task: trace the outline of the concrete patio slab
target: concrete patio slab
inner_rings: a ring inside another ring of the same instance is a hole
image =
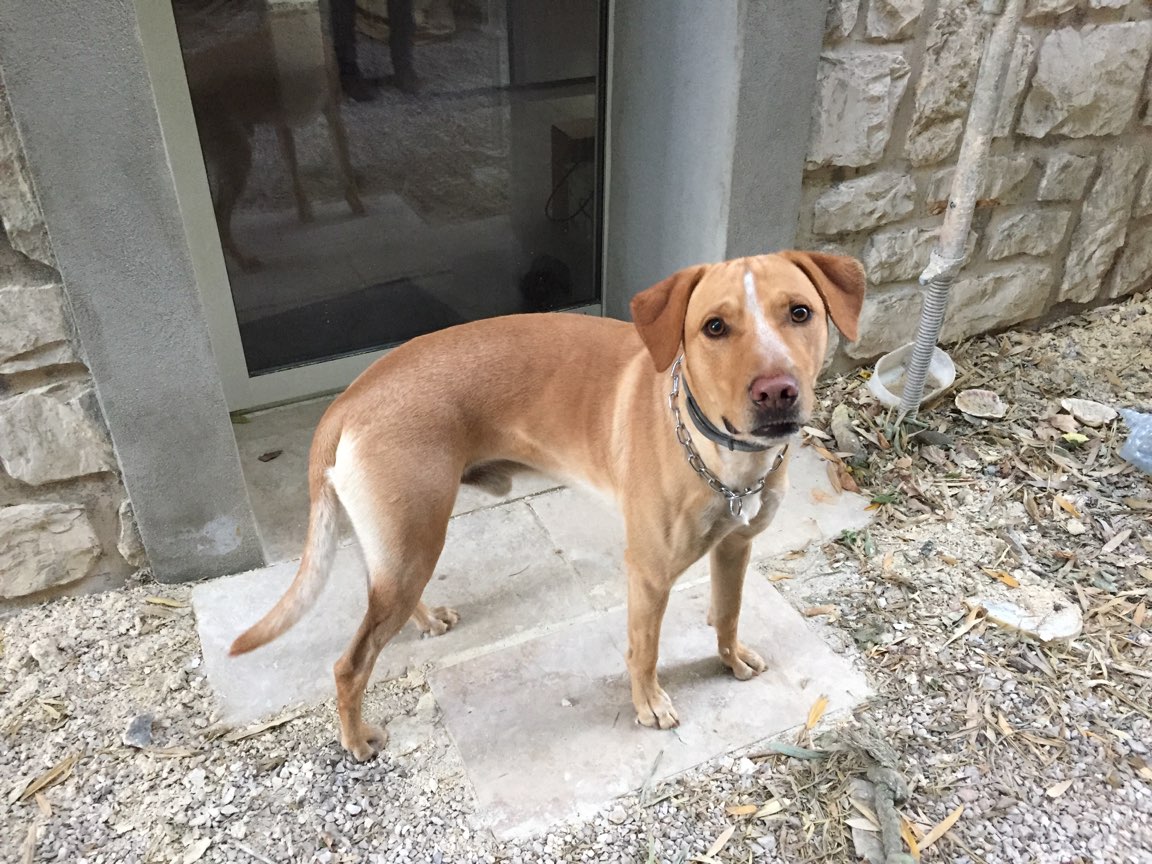
[[[399,676],[411,665],[471,656],[594,612],[572,570],[523,501],[459,516],[450,523],[447,543],[435,576],[424,594],[429,605],[450,605],[461,614],[461,624],[444,636],[426,640],[409,624],[383,651],[374,672],[377,680]],[[194,586],[192,596],[207,674],[221,702],[225,719],[241,723],[272,713],[288,705],[325,699],[333,693],[332,666],[354,634],[366,608],[365,569],[356,546],[340,548],[328,583],[313,609],[280,639],[246,656],[231,658],[226,655],[232,640],[267,611],[288,587],[296,571],[295,561]]]
[[[849,709],[868,693],[864,677],[813,634],[800,615],[763,580],[752,580],[745,595],[741,637],[768,660],[769,670],[751,681],[738,682],[717,659],[713,630],[705,625],[709,591],[706,584],[675,591],[665,620],[660,667],[661,681],[676,706],[683,725],[663,733],[635,725],[625,664],[626,626],[624,609],[614,610],[593,620],[433,672],[429,679],[447,727],[457,745],[478,798],[482,820],[501,837],[535,833],[560,820],[587,816],[615,797],[802,724],[815,700],[825,694],[831,711]]]

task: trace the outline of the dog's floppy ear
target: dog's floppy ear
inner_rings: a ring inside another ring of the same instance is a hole
[[[683,338],[684,321],[690,296],[706,270],[705,265],[697,265],[680,271],[636,295],[631,302],[632,321],[651,356],[657,371],[663,371],[669,368],[675,359]]]
[[[817,252],[786,251],[780,254],[800,268],[814,285],[825,305],[827,312],[841,333],[850,341],[856,341],[858,334],[858,325],[866,287],[866,277],[862,264],[853,257]]]

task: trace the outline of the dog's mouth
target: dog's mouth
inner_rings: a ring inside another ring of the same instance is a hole
[[[761,423],[746,432],[741,432],[726,418],[722,418],[727,431],[735,437],[742,437],[746,436],[769,441],[776,441],[792,437],[800,431],[801,425],[797,419],[778,419]]]
[[[800,431],[800,423],[793,421],[777,421],[760,425],[752,429],[750,434],[755,437],[770,440],[776,440],[791,437]]]

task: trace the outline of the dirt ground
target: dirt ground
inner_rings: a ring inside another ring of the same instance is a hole
[[[1119,407],[1152,408],[1152,298],[1143,296],[1032,332],[981,338],[951,350],[961,372],[956,389],[987,388],[1004,401],[1006,417],[985,421],[961,413],[949,394],[920,415],[926,427],[900,426],[869,397],[863,372],[829,383],[807,444],[825,449],[840,484],[870,493],[878,516],[871,529],[795,556],[760,574],[807,615],[823,637],[862,665],[877,694],[850,717],[823,716],[814,704],[809,729],[731,756],[616,802],[590,822],[558,825],[545,835],[516,843],[497,842],[477,825],[473,798],[419,670],[371,690],[368,714],[389,721],[394,741],[380,759],[362,766],[345,758],[335,740],[332,703],[282,716],[278,725],[229,731],[214,724],[214,702],[203,678],[187,588],[141,582],[130,589],[27,609],[0,623],[0,860],[17,862],[274,862],[511,861],[744,862],[945,861],[949,862],[1152,862],[1152,631],[1152,480],[1117,457],[1126,430],[1120,420],[1093,429],[1061,409],[1060,399],[1079,396]],[[1070,622],[1076,636],[1047,643],[995,623],[986,608],[1048,603],[1048,625]],[[832,411],[841,403],[864,452],[850,465],[848,434],[833,442]]]

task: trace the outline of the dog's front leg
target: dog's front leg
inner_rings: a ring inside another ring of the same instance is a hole
[[[626,556],[628,571],[628,634],[629,638],[628,665],[631,679],[632,697],[637,716],[637,722],[645,726],[663,729],[673,728],[679,724],[679,719],[670,699],[659,684],[656,672],[661,626],[666,609],[673,578],[649,562],[637,560],[631,549]]]
[[[739,680],[746,680],[765,670],[766,664],[761,657],[738,640],[738,623],[741,606],[743,584],[751,550],[751,538],[731,533],[714,547],[710,554],[712,600],[709,620],[716,630],[719,656]]]

